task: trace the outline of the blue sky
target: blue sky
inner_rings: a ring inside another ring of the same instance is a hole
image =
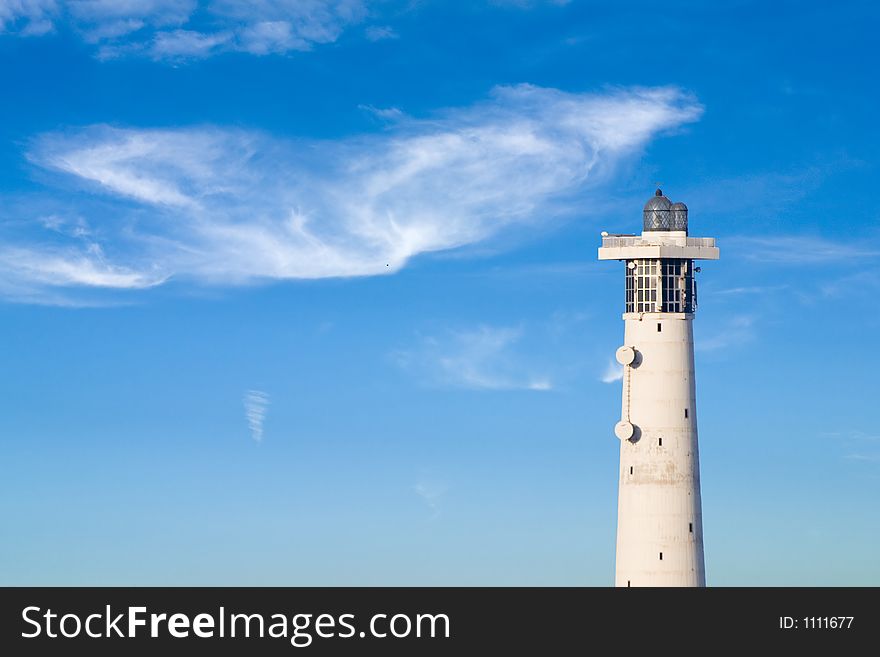
[[[869,3],[768,3],[414,2],[338,0],[238,2],[0,0],[0,431],[5,457],[0,465],[0,584],[611,585],[613,581],[620,390],[611,359],[622,338],[623,274],[617,265],[595,261],[600,231],[636,231],[642,205],[660,181],[670,198],[688,203],[692,235],[717,237],[723,259],[703,266],[695,330],[707,572],[710,585],[879,585],[880,432],[876,426],[876,384],[880,242],[877,202],[876,58],[871,43],[879,11]]]

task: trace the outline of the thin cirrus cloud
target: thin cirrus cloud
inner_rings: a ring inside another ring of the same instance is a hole
[[[867,463],[880,463],[880,452],[877,445],[880,444],[880,436],[876,431],[868,432],[860,430],[849,430],[845,431],[823,432],[822,437],[833,439],[841,450],[846,452],[843,456],[845,460]]]
[[[739,251],[747,258],[765,263],[794,265],[848,263],[858,259],[875,259],[880,257],[880,249],[873,240],[839,241],[823,237],[806,235],[778,235],[771,237],[753,237],[737,236],[729,239],[731,246]]]
[[[0,34],[16,34],[27,37],[42,36],[67,28],[95,47],[98,59],[112,59],[133,54],[177,63],[201,59],[225,52],[241,52],[259,56],[311,50],[316,46],[336,42],[344,31],[379,14],[379,2],[371,0],[0,0]],[[389,24],[366,25],[364,35],[369,42],[398,38],[396,31]],[[568,0],[550,0],[546,2],[528,0],[490,0],[490,4],[529,9],[546,4],[565,5]]]
[[[0,34],[13,31],[25,36],[39,36],[54,30],[55,16],[59,8],[59,3],[55,0],[0,0]]]
[[[254,389],[246,391],[243,401],[246,417],[251,434],[252,439],[256,442],[261,442],[263,438],[264,428],[264,423],[269,403],[269,397],[267,393]]]
[[[449,331],[433,336],[424,336],[414,348],[398,351],[393,355],[401,368],[416,375],[429,385],[476,390],[522,390],[545,391],[552,390],[554,386],[552,379],[543,371],[537,369],[526,361],[518,347],[524,335],[523,328],[482,325],[472,329]]]
[[[84,236],[47,229],[41,211],[15,222],[30,228],[3,236],[0,259],[4,296],[39,301],[40,292],[89,288],[139,289],[158,285],[171,278],[224,285],[275,279],[309,279],[394,273],[419,254],[453,249],[487,240],[514,225],[530,227],[574,213],[613,173],[617,165],[659,134],[698,119],[702,108],[689,94],[671,87],[624,89],[598,94],[571,93],[523,84],[496,88],[488,99],[471,106],[446,110],[424,120],[402,115],[375,133],[334,141],[278,139],[264,133],[217,127],[147,129],[100,126],[45,134],[32,141],[27,157],[42,173],[47,186],[40,198],[54,200],[54,225],[85,219],[90,229]]]
[[[370,26],[366,28],[365,35],[369,41],[378,41],[395,39],[399,39],[399,34],[391,27],[387,25],[381,26]]]
[[[603,383],[613,383],[623,379],[623,367],[613,360],[609,360],[605,370],[600,378]]]
[[[441,508],[440,506],[441,500],[447,491],[446,485],[438,482],[421,479],[413,488],[414,491],[432,512],[432,517],[437,517],[440,513]]]
[[[740,315],[729,318],[723,328],[704,338],[699,338],[695,344],[695,350],[705,352],[718,351],[739,346],[752,341],[755,336],[754,326],[756,317],[748,315]]]
[[[223,52],[243,52],[255,55],[277,54],[310,50],[317,45],[335,42],[345,29],[364,20],[368,13],[367,0],[213,0],[207,3],[191,0],[0,0],[0,33],[15,33],[25,36],[45,35],[65,26],[96,47],[98,57],[104,59],[134,54],[144,55],[159,60],[199,59]]]

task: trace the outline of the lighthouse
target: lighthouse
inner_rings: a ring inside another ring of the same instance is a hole
[[[616,360],[623,366],[621,418],[613,430],[620,442],[620,458],[615,585],[620,586],[705,586],[693,336],[692,325],[698,303],[694,261],[719,259],[714,238],[697,238],[688,236],[688,209],[684,203],[672,203],[659,188],[644,207],[641,235],[602,233],[602,245],[598,250],[599,260],[621,260],[625,267],[624,341],[616,352]]]

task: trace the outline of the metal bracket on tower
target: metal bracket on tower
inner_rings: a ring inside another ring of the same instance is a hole
[[[630,421],[630,392],[632,371],[632,367],[638,358],[638,352],[632,347],[624,345],[617,349],[615,356],[617,361],[623,366],[623,396],[624,400],[623,409],[623,416],[620,422],[615,425],[614,431],[616,436],[621,440],[633,440],[636,435],[636,429]]]

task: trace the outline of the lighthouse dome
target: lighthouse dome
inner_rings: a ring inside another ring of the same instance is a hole
[[[663,194],[662,190],[658,188],[652,198],[645,204],[643,214],[643,231],[667,231],[672,230],[671,226],[672,222],[672,202]]]
[[[677,202],[672,204],[670,209],[671,213],[671,230],[676,231],[682,231],[687,232],[688,228],[688,208],[683,202]]]

